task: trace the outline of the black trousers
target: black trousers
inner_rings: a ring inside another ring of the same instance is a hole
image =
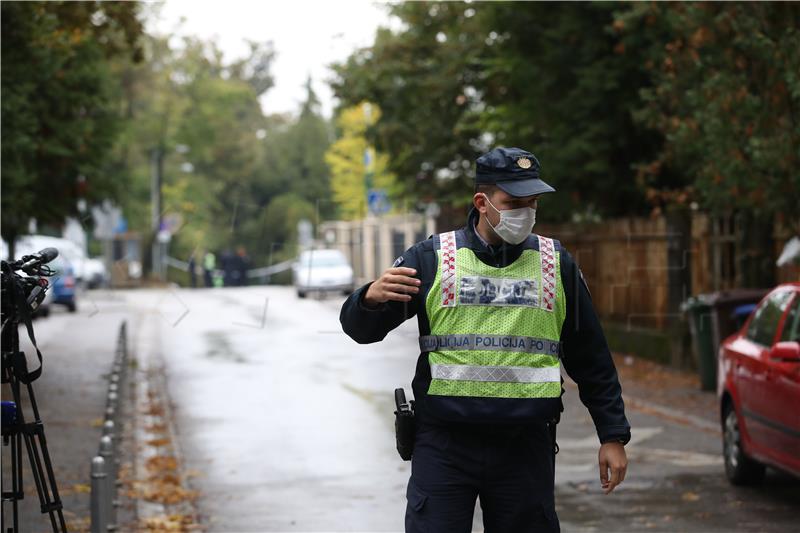
[[[425,425],[418,427],[412,461],[412,473],[408,486],[405,525],[406,533],[467,533],[471,531],[476,498],[480,499],[486,533],[539,532],[558,533],[560,528],[554,505],[554,449],[546,424],[532,426],[488,429],[482,426],[456,429]]]

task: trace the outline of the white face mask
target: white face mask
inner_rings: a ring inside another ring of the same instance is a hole
[[[488,196],[484,195],[490,206],[498,212],[500,216],[500,222],[495,226],[491,226],[497,235],[507,243],[516,245],[521,243],[530,235],[535,224],[536,209],[527,207],[505,210],[499,210],[489,201]]]

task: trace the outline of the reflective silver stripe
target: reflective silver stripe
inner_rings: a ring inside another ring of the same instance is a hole
[[[516,352],[544,354],[558,357],[559,351],[559,342],[551,340],[525,336],[497,335],[469,334],[451,334],[447,335],[428,335],[419,337],[419,344],[422,352],[449,350],[482,350]]]
[[[431,364],[431,378],[455,381],[501,382],[520,383],[532,383],[561,382],[560,367],[533,368],[529,367],[484,366]]]

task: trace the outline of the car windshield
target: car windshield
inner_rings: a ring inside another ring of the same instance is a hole
[[[800,342],[800,293],[794,299],[792,306],[786,317],[782,334],[780,341]]]
[[[317,252],[313,252],[302,255],[301,262],[304,266],[319,267],[325,267],[346,266],[347,262],[343,254],[339,252],[321,251]]]

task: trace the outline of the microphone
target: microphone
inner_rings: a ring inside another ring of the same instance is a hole
[[[22,258],[23,263],[20,267],[20,269],[26,272],[39,266],[48,263],[57,257],[59,253],[57,249],[53,247],[47,247],[34,254],[29,255]]]

